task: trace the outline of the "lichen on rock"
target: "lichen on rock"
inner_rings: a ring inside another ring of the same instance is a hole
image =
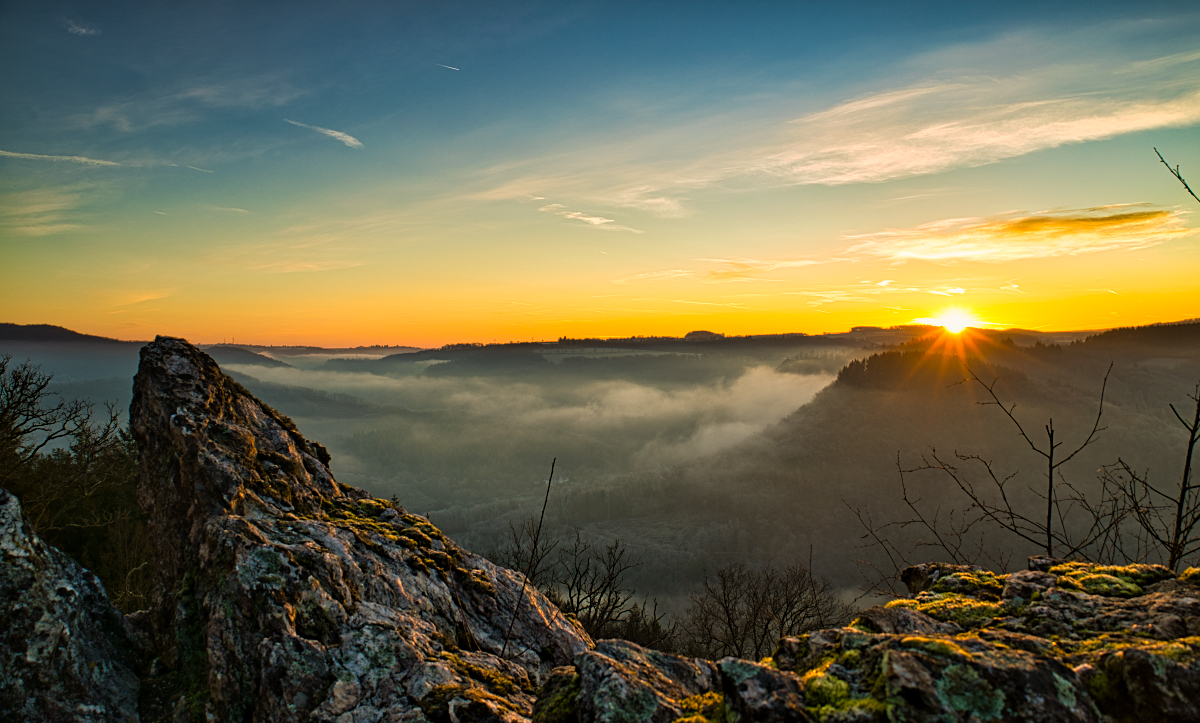
[[[210,358],[182,340],[161,337],[143,349],[130,420],[141,454],[140,502],[148,515],[157,569],[150,626],[162,672],[154,686],[159,708],[210,720],[528,720],[537,687],[550,671],[591,647],[590,639],[517,574],[458,547],[425,519],[334,480],[324,448],[305,439],[290,420],[260,402],[222,372]]]
[[[101,583],[94,575],[39,538],[25,518],[17,498],[0,487],[0,705],[0,720],[125,722],[137,720],[139,650],[120,612],[111,604]]]

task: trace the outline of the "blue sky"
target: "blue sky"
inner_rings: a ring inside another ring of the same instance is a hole
[[[1153,156],[1153,145],[1200,181],[1200,14],[1188,3],[983,4],[431,3],[9,3],[0,13],[0,230],[0,299],[13,322],[56,324],[128,339],[169,332],[205,342],[233,336],[269,342],[408,343],[686,332],[710,326],[729,333],[837,330],[856,323],[903,323],[937,316],[951,300],[991,324],[1085,329],[1197,315],[1194,205]]]

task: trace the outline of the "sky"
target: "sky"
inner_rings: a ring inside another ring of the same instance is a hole
[[[1053,330],[1095,329],[1200,317],[1200,207],[1157,159],[1154,148],[1200,187],[1200,9],[1193,3],[905,3],[137,2],[80,3],[8,0],[0,10],[0,321],[50,324],[127,340],[166,334],[206,343],[435,346],[445,343],[681,334],[698,329],[734,334],[839,332],[858,325],[895,325],[965,313],[982,325]]]

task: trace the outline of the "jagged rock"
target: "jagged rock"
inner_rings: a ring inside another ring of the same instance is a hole
[[[526,720],[532,714],[536,689],[556,665],[567,664],[592,645],[587,635],[518,575],[456,546],[428,521],[333,480],[324,448],[303,438],[290,420],[261,403],[219,370],[213,360],[183,340],[161,337],[143,349],[131,407],[131,426],[141,454],[139,496],[155,546],[156,579],[149,625],[161,675],[150,679],[142,702],[146,717],[225,721],[411,721]]]
[[[767,666],[727,656],[718,663],[728,709],[743,719],[764,723],[802,723],[814,720],[806,711],[806,702],[801,681],[794,675],[782,672]]]
[[[929,616],[914,610],[900,607],[890,607],[874,606],[861,612],[853,625],[866,631],[893,634],[908,634],[957,633],[962,631],[957,624],[941,622]]]
[[[0,607],[0,720],[125,722],[138,720],[137,706],[139,687],[136,653],[124,626],[121,613],[112,606],[99,580],[58,550],[45,544],[34,532],[23,515],[17,497],[0,489]]]
[[[648,650],[630,642],[618,640],[605,640],[598,643],[595,649],[578,656],[575,663],[579,672],[578,719],[581,723],[623,723],[637,721],[664,723],[676,720],[684,714],[684,700],[720,689],[720,679],[715,666],[709,661],[681,657]]]

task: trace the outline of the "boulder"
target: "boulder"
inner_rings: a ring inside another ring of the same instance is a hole
[[[0,610],[0,720],[125,722],[138,720],[139,679],[136,670],[139,660],[120,612],[112,606],[99,579],[66,556],[40,539],[32,530],[15,496],[0,488]]]
[[[552,671],[592,647],[587,635],[517,574],[458,547],[426,519],[333,479],[324,447],[305,439],[290,420],[256,399],[219,369],[212,359],[183,340],[160,337],[143,349],[129,419],[140,450],[139,501],[147,515],[156,568],[152,608],[147,621],[157,658],[142,706],[146,716],[198,721],[408,721],[527,720],[532,713],[536,690]]]

